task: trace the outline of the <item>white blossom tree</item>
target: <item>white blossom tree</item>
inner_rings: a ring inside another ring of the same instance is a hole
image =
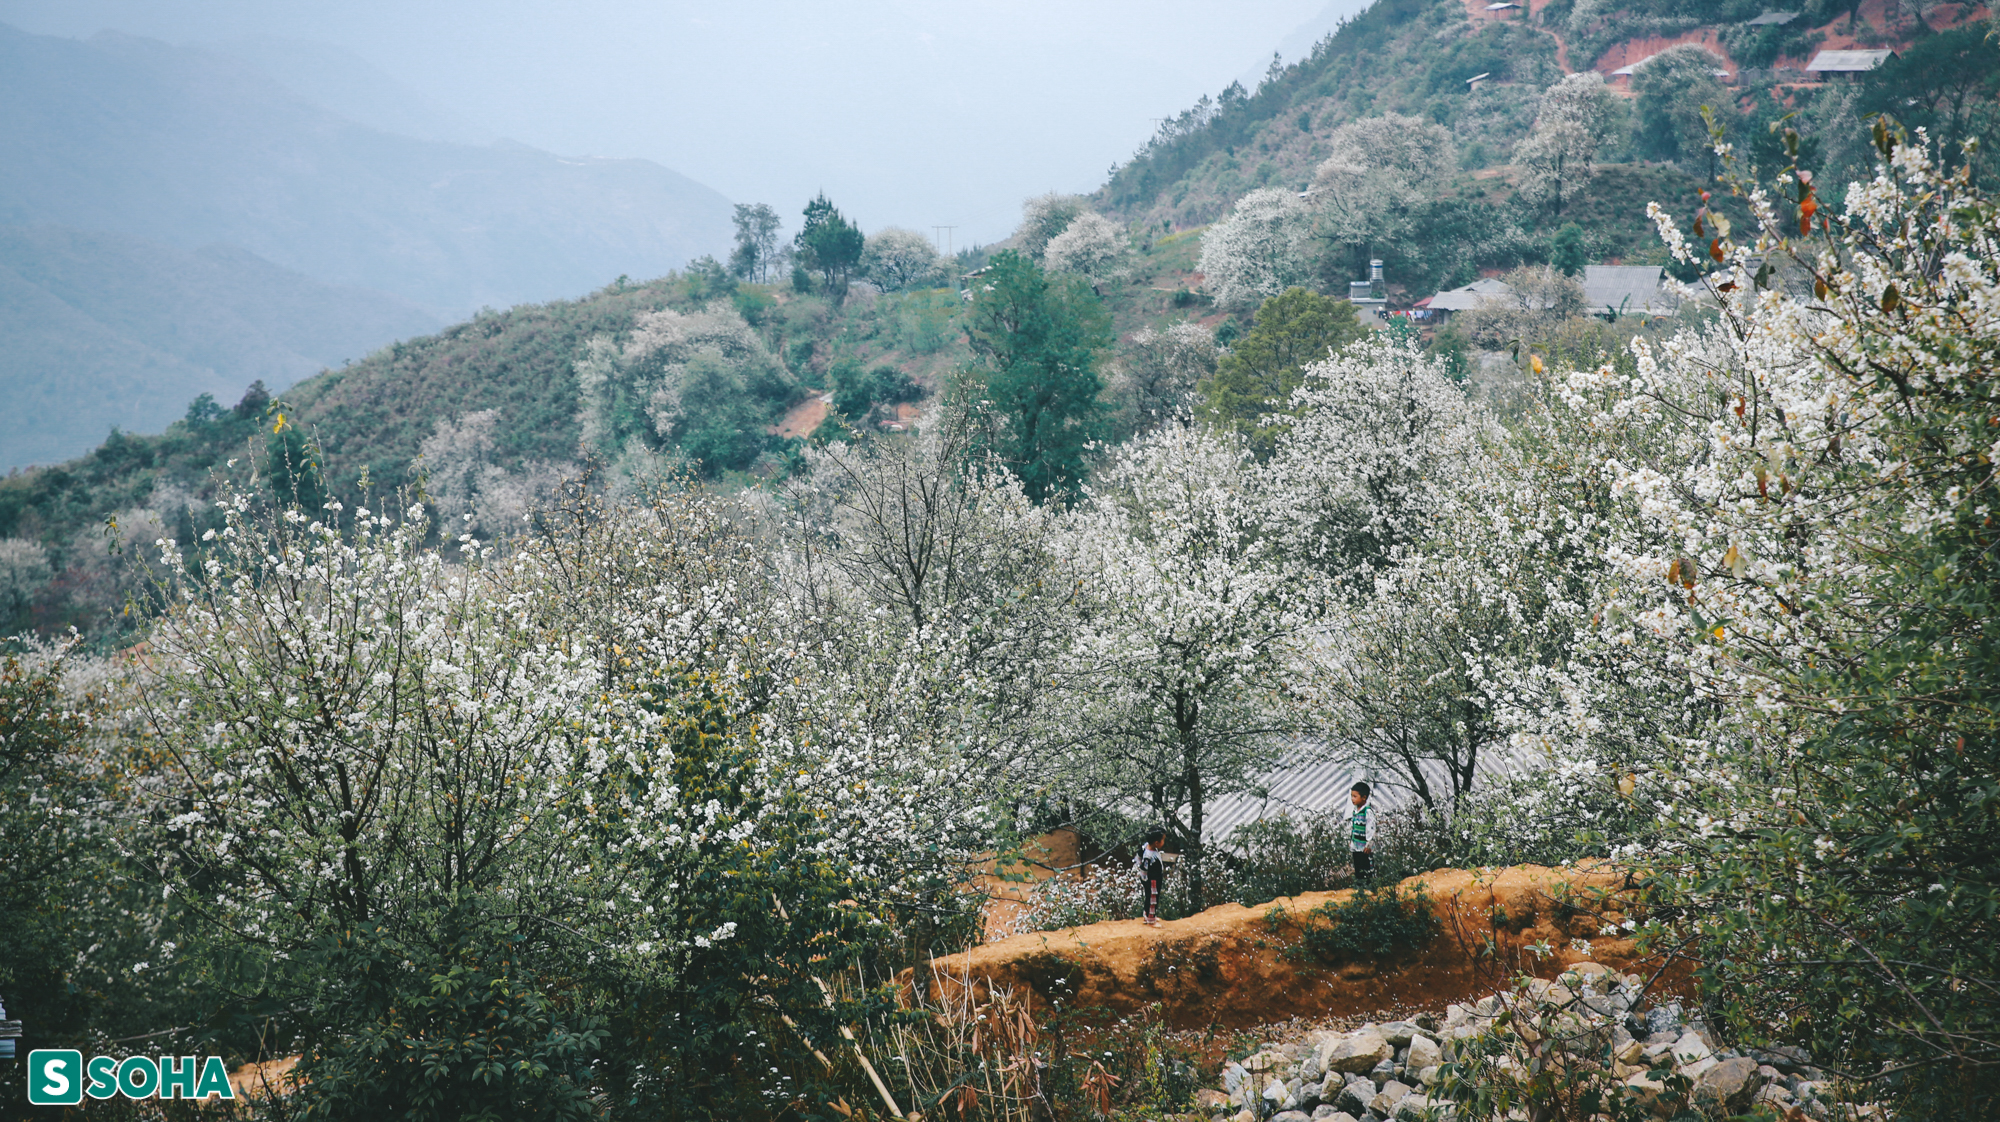
[[[1596,71],[1567,75],[1543,92],[1531,132],[1515,148],[1514,161],[1523,171],[1522,191],[1530,198],[1550,202],[1556,215],[1561,216],[1566,202],[1593,177],[1595,155],[1608,139],[1612,96]]]
[[[944,264],[931,239],[916,231],[898,227],[885,227],[866,239],[862,257],[862,274],[888,292],[938,283],[944,271]]]
[[[1276,524],[1282,526],[1289,554],[1343,586],[1366,589],[1375,570],[1440,535],[1491,471],[1490,447],[1502,437],[1496,422],[1450,379],[1441,360],[1394,342],[1362,341],[1304,369],[1304,383],[1291,395],[1296,417],[1289,425],[1269,466]]]
[[[1131,403],[1135,427],[1150,426],[1172,420],[1187,422],[1193,415],[1193,395],[1197,383],[1215,373],[1218,356],[1214,333],[1194,322],[1178,322],[1161,332],[1147,325],[1133,335],[1113,370],[1113,390]]]
[[[1456,150],[1449,130],[1433,121],[1394,113],[1343,124],[1327,140],[1331,152],[1316,170],[1308,197],[1317,225],[1316,235],[1337,247],[1365,248],[1372,243],[1392,243],[1406,235],[1416,209],[1435,195],[1437,185],[1456,171]]]
[[[1044,267],[1053,272],[1078,273],[1095,286],[1122,279],[1132,248],[1125,231],[1116,223],[1093,211],[1085,211],[1075,217],[1063,231],[1048,241],[1043,256]]]
[[[1317,270],[1313,214],[1294,192],[1265,187],[1248,193],[1239,199],[1228,216],[1209,227],[1202,235],[1199,265],[1204,284],[1219,305],[1229,308],[1251,307],[1290,288],[1311,285]]]
[[[46,549],[38,543],[22,539],[0,539],[0,619],[9,619],[26,608],[48,584],[53,575]]]
[[[1153,815],[1182,842],[1193,906],[1205,906],[1203,833],[1211,800],[1250,786],[1290,745],[1296,712],[1285,703],[1313,602],[1307,572],[1288,563],[1274,536],[1259,475],[1241,438],[1196,426],[1169,425],[1133,439],[1104,468],[1069,522],[1075,569],[1089,578],[1087,606],[1077,623],[1070,655],[1087,687],[1075,703],[1089,734],[1085,747],[1067,753],[1060,766],[1064,782],[1109,808],[1121,805]]]
[[[758,1053],[757,1078],[768,1095],[817,1094],[817,1068],[790,1075],[769,1061],[788,1054],[738,1035],[750,1023],[829,1039],[848,1010],[827,1007],[818,981],[913,909],[950,907],[951,853],[894,828],[884,806],[921,804],[928,790],[897,789],[883,760],[863,783],[833,775],[839,755],[785,714],[771,684],[800,676],[792,651],[734,505],[682,487],[647,506],[610,506],[577,487],[504,555],[470,536],[429,548],[427,511],[355,511],[349,530],[295,509],[269,518],[235,494],[197,561],[163,540],[169,609],[153,633],[140,711],[176,776],[151,791],[167,879],[243,950],[273,964],[267,980],[306,1032],[309,1092],[337,1116],[381,1114],[384,1103],[445,1097],[510,1117],[590,1117],[591,1095],[616,1094],[683,1117],[699,1104],[731,1101],[711,1077],[719,1056]]]
[[[1877,176],[1847,187],[1845,213],[1827,215],[1809,169],[1789,168],[1772,188],[1742,183],[1756,226],[1740,235],[1725,217],[1703,212],[1696,236],[1654,207],[1667,246],[1682,262],[1721,261],[1704,285],[1720,318],[1632,348],[1632,362],[1561,374],[1537,423],[1550,441],[1538,473],[1551,549],[1574,556],[1591,623],[1549,692],[1520,715],[1521,735],[1581,760],[1620,740],[1644,749],[1598,780],[1654,817],[1661,888],[1686,907],[1677,933],[1699,941],[1715,999],[1744,1033],[1765,1039],[1798,1034],[1924,1114],[1972,1111],[2000,1047],[1990,994],[1999,985],[1991,823],[1982,810],[1993,788],[1992,644],[1993,513],[2000,500],[1992,359],[2000,340],[1991,308],[2000,307],[2000,209],[1962,172],[1944,172],[1925,137],[1903,138],[1887,121],[1876,127]],[[1871,1032],[1854,1032],[1854,1008],[1869,1008]]]
[[[1024,200],[1022,220],[1013,236],[1023,254],[1040,263],[1050,241],[1063,232],[1075,218],[1089,208],[1081,196],[1051,192]]]
[[[490,538],[520,533],[525,517],[537,507],[549,505],[563,481],[579,470],[573,465],[528,460],[512,473],[493,462],[494,434],[501,412],[490,408],[466,414],[456,419],[439,417],[430,436],[420,443],[417,468],[435,510],[453,526]]]
[[[834,444],[808,452],[806,473],[788,482],[771,513],[779,521],[781,599],[803,672],[784,694],[783,718],[801,730],[792,735],[845,761],[822,774],[914,796],[876,811],[884,823],[905,823],[905,829],[887,832],[886,865],[913,835],[927,836],[930,849],[966,854],[991,840],[968,831],[993,807],[1038,793],[1029,763],[1049,741],[1075,738],[1052,697],[1063,692],[1065,638],[1079,587],[1057,547],[1054,514],[1029,500],[1017,479],[977,453],[977,429],[957,402],[948,402],[910,438]]]

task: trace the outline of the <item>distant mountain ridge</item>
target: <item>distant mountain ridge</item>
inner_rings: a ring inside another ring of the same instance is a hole
[[[254,36],[195,46],[245,62],[304,99],[349,120],[393,134],[454,144],[487,145],[499,139],[493,132],[438,105],[362,57],[334,44],[261,36]]]
[[[357,123],[317,106],[240,59],[109,31],[82,42],[0,27],[0,200],[0,225],[52,224],[87,230],[111,230],[189,248],[221,241],[325,282],[383,290],[445,316],[586,292],[620,275],[655,276],[729,244],[731,204],[722,195],[682,175],[644,160],[569,159],[511,142],[476,147],[400,136]]]
[[[190,401],[204,392],[233,403],[254,380],[278,390],[393,341],[434,331],[441,321],[410,303],[380,293],[328,285],[228,245],[186,250],[130,235],[44,227],[0,227],[0,399],[0,469],[61,462],[98,446],[114,426],[129,432],[158,432],[183,415]]]

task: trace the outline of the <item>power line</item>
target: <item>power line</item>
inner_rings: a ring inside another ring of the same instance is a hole
[[[944,232],[944,239],[950,247],[952,233],[957,227],[953,225],[934,225],[934,249],[939,230]],[[944,252],[947,257],[953,256],[952,251],[947,248]]]

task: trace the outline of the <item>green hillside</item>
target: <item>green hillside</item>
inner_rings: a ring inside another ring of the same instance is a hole
[[[1788,113],[1824,183],[1870,174],[1863,117],[1885,111],[1944,136],[2000,138],[2000,51],[1983,37],[1985,8],[1932,8],[1930,24],[1914,11],[1829,0],[1809,0],[1789,24],[1751,25],[1770,5],[1761,0],[1549,0],[1497,15],[1467,0],[1379,0],[1293,65],[1276,68],[1251,92],[1236,84],[1172,117],[1092,198],[1100,207],[1140,227],[1189,228],[1217,221],[1246,193],[1259,187],[1306,190],[1342,124],[1394,113],[1443,126],[1459,174],[1425,185],[1429,198],[1405,233],[1329,252],[1320,284],[1336,292],[1376,255],[1411,299],[1497,269],[1548,260],[1550,239],[1567,222],[1579,224],[1590,260],[1662,261],[1642,209],[1648,200],[1695,209],[1694,195],[1711,173],[1698,111],[1707,104],[1744,156],[1771,170],[1783,164],[1769,123]],[[1570,208],[1516,198],[1522,175],[1516,149],[1534,127],[1544,90],[1566,73],[1645,60],[1674,39],[1704,44],[1725,82],[1695,74],[1613,80],[1596,175]],[[1803,67],[1820,47],[1889,47],[1901,55],[1855,82],[1804,83]]]
[[[711,258],[644,284],[621,280],[577,299],[523,305],[400,342],[276,394],[209,391],[158,436],[123,433],[85,458],[0,481],[0,539],[25,558],[6,595],[13,627],[101,622],[132,580],[114,556],[165,531],[190,541],[204,526],[217,472],[229,471],[272,494],[355,496],[364,478],[379,489],[424,477],[433,496],[484,534],[503,533],[552,482],[591,463],[618,482],[693,467],[710,479],[745,486],[785,477],[810,440],[898,428],[912,399],[936,394],[977,358],[967,342],[968,308],[991,250],[1013,247],[1050,271],[1075,273],[1107,314],[1109,339],[1090,371],[1102,387],[1092,431],[1114,441],[1186,407],[1187,394],[1215,377],[1224,347],[1256,326],[1255,302],[1218,305],[1202,256],[1240,198],[1263,182],[1291,200],[1345,135],[1381,113],[1409,114],[1394,130],[1436,129],[1451,158],[1371,239],[1344,242],[1312,224],[1292,251],[1299,284],[1341,297],[1370,254],[1387,259],[1392,308],[1448,285],[1562,255],[1564,263],[1665,261],[1645,208],[1650,201],[1691,212],[1710,169],[1697,137],[1671,131],[1708,104],[1750,158],[1771,167],[1769,122],[1788,110],[1824,183],[1862,165],[1864,112],[1889,104],[1953,136],[1993,133],[1992,90],[2000,56],[1979,25],[1913,35],[1899,59],[1855,83],[1722,87],[1697,55],[1693,80],[1607,92],[1593,172],[1552,204],[1510,159],[1574,44],[1565,5],[1537,5],[1525,22],[1475,20],[1461,0],[1384,0],[1252,93],[1232,92],[1185,113],[1090,199],[1052,196],[1028,201],[1021,231],[1002,245],[941,260],[922,235],[890,229],[806,245],[740,244],[731,271]],[[205,351],[150,341],[138,324],[93,320],[85,298],[64,305],[16,281],[55,326],[48,361],[150,371],[106,393],[197,392]],[[1572,329],[1549,345],[1572,356],[1609,354],[1638,324]],[[1618,17],[1637,34],[1674,33],[1669,0],[1654,0]],[[242,311],[232,347],[252,357],[276,320]],[[1435,340],[1465,372],[1474,340],[1451,332]],[[165,307],[148,329],[155,333],[199,317]],[[1318,223],[1317,200],[1298,200],[1299,220]],[[1851,43],[1832,17],[1814,33]],[[1731,24],[1717,41],[1750,42]]]

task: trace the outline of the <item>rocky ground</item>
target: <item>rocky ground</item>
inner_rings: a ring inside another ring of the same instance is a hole
[[[1725,1048],[1710,1028],[1676,1002],[1646,1000],[1643,979],[1587,962],[1574,964],[1555,980],[1528,979],[1513,991],[1449,1006],[1442,1017],[1426,1014],[1342,1032],[1314,1031],[1294,1040],[1276,1040],[1222,1069],[1222,1087],[1199,1091],[1196,1104],[1218,1122],[1425,1122],[1453,1118],[1482,1084],[1499,1117],[1530,1118],[1526,1103],[1510,1106],[1508,1091],[1521,1092],[1531,1081],[1539,1090],[1577,1100],[1594,1087],[1605,1103],[1625,1103],[1665,1119],[1691,1110],[1708,1118],[1739,1115],[1757,1109],[1771,1119],[1881,1119],[1879,1108],[1843,1102],[1839,1089],[1798,1050],[1747,1051]]]

